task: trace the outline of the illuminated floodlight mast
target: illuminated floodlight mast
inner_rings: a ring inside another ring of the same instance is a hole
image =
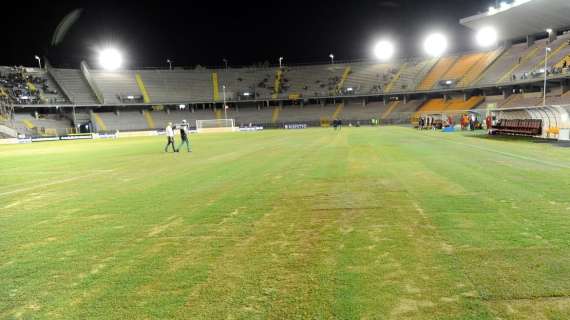
[[[433,57],[439,57],[446,52],[448,46],[448,42],[446,38],[443,34],[435,33],[428,36],[424,42],[424,49],[427,54]]]
[[[479,46],[484,47],[489,47],[493,46],[497,44],[498,36],[496,29],[495,29],[491,27],[484,27],[479,30],[476,35],[476,41]]]
[[[377,59],[384,61],[391,59],[394,56],[395,50],[394,44],[392,42],[385,40],[380,40],[376,45],[374,49],[374,53]]]
[[[112,48],[107,48],[99,51],[99,64],[103,69],[111,71],[119,69],[123,63],[123,59],[122,55],[118,49]]]

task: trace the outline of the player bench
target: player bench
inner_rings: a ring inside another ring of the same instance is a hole
[[[514,135],[537,136],[542,134],[542,119],[500,119],[492,128],[492,134]]]

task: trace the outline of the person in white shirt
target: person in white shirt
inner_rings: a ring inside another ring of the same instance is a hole
[[[172,127],[172,123],[170,121],[165,129],[165,130],[167,138],[167,144],[165,147],[164,151],[167,152],[168,152],[168,147],[171,146],[172,146],[173,153],[178,151],[175,148],[174,131]]]

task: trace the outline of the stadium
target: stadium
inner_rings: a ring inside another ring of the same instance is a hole
[[[475,49],[452,52],[448,33],[436,30],[422,39],[422,53],[395,55],[400,45],[386,36],[374,43],[372,59],[339,60],[332,52],[325,61],[297,64],[278,54],[273,63],[241,66],[199,67],[178,67],[169,59],[165,68],[127,66],[122,50],[111,46],[100,49],[95,59],[84,59],[74,68],[51,63],[49,56],[35,56],[38,66],[0,66],[0,319],[570,319],[570,108],[570,3],[566,0],[518,0],[494,4],[483,12],[460,18],[456,26],[470,31]]]

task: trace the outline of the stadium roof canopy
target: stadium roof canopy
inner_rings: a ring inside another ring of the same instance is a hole
[[[502,2],[499,8],[490,7],[488,12],[461,19],[460,23],[465,26],[474,30],[478,30],[484,27],[493,27],[497,30],[500,40],[511,40],[523,38],[529,35],[546,34],[546,30],[550,28],[554,30],[567,29],[570,25],[570,0],[517,0],[511,3]]]

